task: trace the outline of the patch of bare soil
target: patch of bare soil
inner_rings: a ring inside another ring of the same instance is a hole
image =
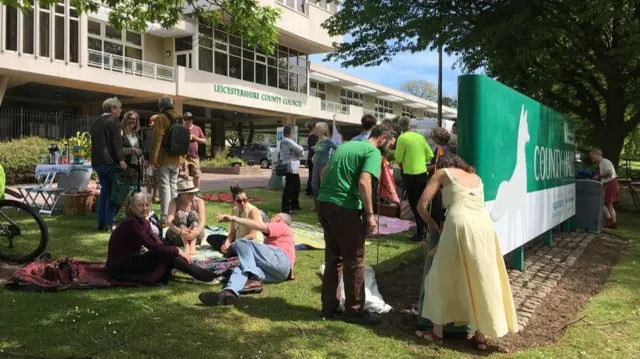
[[[621,253],[628,245],[627,241],[605,234],[592,240],[584,252],[571,268],[567,269],[555,289],[550,292],[538,307],[529,323],[522,332],[497,339],[489,340],[489,351],[514,352],[528,348],[548,345],[561,338],[567,326],[575,321],[576,315],[581,310],[591,297],[599,292],[610,275],[612,266],[618,262]],[[407,338],[414,337],[417,321],[417,304],[421,282],[423,262],[419,261],[403,265],[392,272],[378,273],[377,278],[379,288],[386,302],[396,310],[384,317],[385,327],[395,336]],[[466,351],[474,346],[471,342],[445,336],[445,346]]]

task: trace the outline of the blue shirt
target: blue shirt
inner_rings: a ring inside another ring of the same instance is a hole
[[[352,139],[352,141],[363,141],[368,140],[369,136],[370,138],[371,131],[363,131],[357,136]]]

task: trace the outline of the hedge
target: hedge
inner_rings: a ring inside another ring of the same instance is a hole
[[[35,172],[36,165],[40,163],[41,157],[48,155],[48,149],[47,145],[56,142],[38,137],[25,137],[7,142],[0,142],[0,163],[4,168],[6,176],[6,185],[12,185],[30,183],[36,183]]]

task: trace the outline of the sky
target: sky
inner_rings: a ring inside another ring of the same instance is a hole
[[[323,62],[325,55],[310,55],[310,61],[335,69],[366,80],[384,85],[398,90],[404,81],[425,79],[437,86],[438,72],[438,53],[435,51],[412,53],[404,53],[396,55],[391,62],[383,63],[379,66],[373,67],[341,68],[340,63],[334,62]],[[457,78],[461,73],[459,68],[452,70],[452,65],[456,62],[456,58],[443,54],[443,96],[453,97],[457,97]]]

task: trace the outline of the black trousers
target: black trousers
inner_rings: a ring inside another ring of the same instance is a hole
[[[312,187],[312,178],[314,166],[310,158],[312,156],[310,155],[309,155],[305,163],[307,168],[308,168],[308,179],[306,187],[306,192],[304,192],[308,195],[312,195],[313,194]]]
[[[285,185],[283,190],[282,199],[282,212],[288,213],[292,210],[296,210],[300,209],[299,198],[300,191],[301,187],[299,174],[287,174],[285,177]]]
[[[419,200],[427,185],[427,172],[415,175],[408,174],[404,174],[403,178],[409,204],[414,216],[417,228],[417,235],[424,236],[426,231],[426,224],[417,211],[417,207]]]

